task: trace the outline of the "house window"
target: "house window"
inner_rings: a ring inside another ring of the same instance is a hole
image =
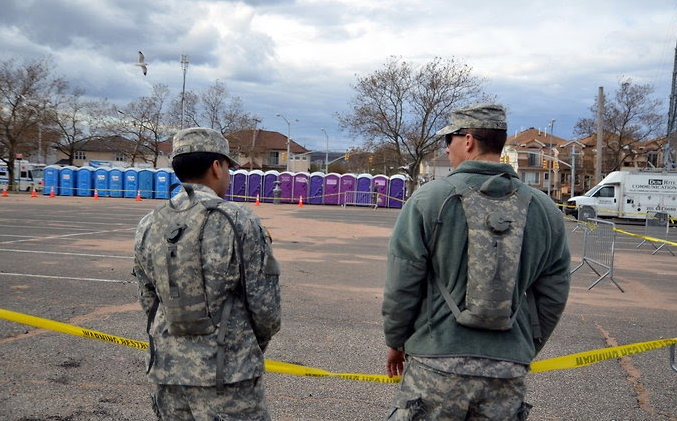
[[[75,151],[73,157],[74,160],[84,160],[86,159],[86,155],[84,151]]]
[[[115,154],[114,160],[117,162],[125,162],[126,160],[125,154],[119,152]]]
[[[280,153],[277,151],[269,151],[268,156],[268,161],[269,165],[281,165],[280,157]]]
[[[654,151],[652,151],[647,154],[647,161],[650,166],[655,168],[659,167],[658,160],[658,152]]]
[[[533,167],[540,166],[540,156],[536,151],[534,148],[530,148],[528,156],[527,165],[528,166]]]
[[[540,184],[540,173],[536,172],[524,172],[522,178],[523,178],[523,182],[529,185],[536,185]]]

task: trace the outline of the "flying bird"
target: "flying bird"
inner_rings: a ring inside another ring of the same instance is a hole
[[[134,64],[137,66],[141,67],[144,77],[147,73],[147,63],[145,63],[143,54],[140,50],[138,53],[138,63]]]

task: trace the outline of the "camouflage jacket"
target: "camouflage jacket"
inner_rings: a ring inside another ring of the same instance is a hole
[[[281,319],[279,277],[279,268],[273,256],[270,239],[255,214],[245,207],[224,201],[218,206],[225,210],[234,221],[243,242],[248,312],[240,296],[234,299],[227,327],[225,357],[225,383],[233,383],[261,376],[264,372],[263,351],[274,334],[280,329]],[[158,384],[201,386],[212,386],[216,385],[217,331],[207,335],[173,336],[169,334],[161,302],[149,331],[154,343],[154,361],[148,372],[150,380]],[[219,314],[225,300],[238,285],[239,271],[233,231],[226,219],[217,212],[209,218],[204,230],[203,249],[210,251],[204,258],[204,274],[209,305]],[[152,254],[158,251],[164,242],[165,238],[150,238],[149,231],[155,213],[151,212],[140,221],[136,231],[134,272],[138,282],[140,304],[147,316],[157,296],[153,273],[167,268],[154,268]],[[208,187],[193,183],[196,200],[207,200],[217,198],[216,194]],[[178,209],[187,206],[190,200],[183,189],[172,201]]]
[[[435,286],[428,292],[429,276],[439,277],[459,307],[464,308],[468,267],[467,250],[468,239],[466,218],[460,199],[450,201],[440,218],[439,237],[434,249],[430,250],[431,234],[444,200],[455,192],[453,186],[443,179],[427,183],[415,192],[402,209],[390,238],[385,290],[382,308],[386,345],[395,348],[404,347],[408,354],[423,357],[475,357],[529,364],[553,331],[564,309],[568,295],[570,255],[562,215],[550,198],[533,188],[528,211],[513,303],[520,303],[514,326],[509,331],[495,331],[465,327],[457,323],[451,311]],[[520,182],[511,165],[467,160],[447,177],[462,177],[468,185],[478,187],[490,176],[507,172],[515,182]],[[528,288],[534,293],[543,341],[536,341],[533,336],[527,300],[520,300]],[[505,195],[511,186],[507,179],[500,178],[493,184],[496,196]],[[432,293],[430,310],[426,295]]]

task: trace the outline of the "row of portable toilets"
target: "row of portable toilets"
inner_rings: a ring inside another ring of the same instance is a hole
[[[281,203],[297,203],[325,205],[356,205],[401,208],[406,196],[406,180],[403,175],[385,176],[386,175],[321,173],[264,171],[256,170],[248,171],[240,169],[231,172],[231,182],[225,199],[240,202],[249,201],[274,202],[274,190],[277,184]],[[95,192],[100,197],[168,199],[177,193],[178,189],[170,192],[170,185],[180,182],[171,168],[156,169],[58,166],[51,165],[44,168],[44,195],[77,196],[94,196]]]

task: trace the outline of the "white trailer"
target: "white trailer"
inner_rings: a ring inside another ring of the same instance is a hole
[[[31,163],[24,160],[15,160],[14,165],[14,188],[20,191],[29,191],[34,187],[38,191],[42,190],[43,182],[43,170],[45,166],[44,164]],[[0,166],[0,189],[8,189],[9,181],[8,172],[8,168],[6,164],[2,163]]]
[[[583,221],[593,217],[608,217],[630,219],[645,219],[647,212],[661,212],[668,213],[672,219],[677,219],[677,172],[664,170],[637,170],[635,171],[616,171],[609,174],[597,185],[583,195],[574,197],[568,200],[565,210],[566,214],[573,214]]]

